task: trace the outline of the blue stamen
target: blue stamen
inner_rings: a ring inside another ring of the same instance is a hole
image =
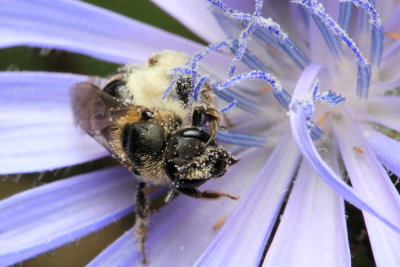
[[[307,121],[307,126],[310,132],[310,135],[313,140],[319,140],[324,133],[315,123],[311,121]]]
[[[229,45],[226,41],[223,41],[218,43],[212,44],[210,45],[201,51],[195,54],[186,64],[187,65],[193,70],[196,70],[198,63],[201,60],[207,56],[211,53],[215,51],[219,50],[226,47],[230,47],[230,43]],[[193,72],[192,77],[192,85],[194,88],[194,84],[196,83],[196,74],[197,73]]]
[[[360,64],[358,64],[358,71],[357,90],[357,95],[362,98],[367,98],[368,96],[368,90],[370,83],[371,72],[371,68],[370,64],[364,64],[366,65]]]
[[[222,2],[218,0],[208,0],[208,2],[209,2],[216,7],[223,11],[224,13],[229,14],[233,12],[229,7]]]
[[[338,104],[344,101],[346,99],[340,95],[338,95],[330,90],[330,91],[325,92],[318,95],[317,99],[325,102],[333,106]]]
[[[311,120],[314,110],[314,105],[311,101],[303,100],[302,101],[298,100],[296,101],[290,105],[290,109],[296,112],[298,112],[299,109],[303,109],[305,112],[307,127],[309,129],[311,138],[314,140],[318,140],[322,136],[324,132]]]
[[[237,35],[237,33],[242,31],[243,29],[242,25],[238,23],[233,23],[232,18],[228,15],[220,10],[216,8],[210,8],[210,11],[216,19],[221,28],[225,33],[228,37],[235,36]],[[247,26],[247,23],[246,25],[243,26]]]
[[[258,17],[254,19],[257,23],[257,25],[264,29],[274,36],[277,40],[280,43],[289,37],[287,35],[284,31],[283,32],[280,28],[279,24],[278,24],[271,19],[269,18]],[[252,18],[251,15],[250,18]]]
[[[245,73],[233,77],[225,83],[217,85],[217,89],[222,90],[235,84],[239,82],[250,80],[262,80],[268,83],[272,88],[275,96],[278,101],[281,105],[287,109],[291,100],[291,97],[276,78],[270,74],[260,71],[253,71]]]
[[[236,50],[235,56],[232,62],[228,73],[230,75],[228,76],[233,76],[238,64],[242,59],[244,54],[245,54],[247,43],[247,39],[250,34],[255,30],[255,25],[256,19],[260,14],[262,10],[263,2],[263,0],[256,0],[256,6],[255,10],[253,14],[254,16],[250,21],[250,22],[246,27],[240,34],[238,47]]]
[[[262,11],[263,3],[265,1],[261,0],[255,0],[256,3],[255,6],[254,16],[260,16]]]
[[[294,0],[293,3],[299,4],[303,6],[308,10],[311,15],[315,15],[319,17],[324,24],[328,26],[331,31],[339,36],[342,40],[350,49],[357,59],[358,70],[357,93],[359,97],[363,98],[368,96],[368,92],[371,76],[370,67],[368,62],[363,56],[361,52],[355,44],[341,27],[327,14],[321,4],[318,3],[314,0]]]
[[[179,68],[174,68],[171,70],[175,73],[178,73],[186,75],[191,75],[196,74],[194,75],[198,76],[197,72],[195,70],[188,67],[177,67]]]
[[[318,100],[320,85],[320,81],[317,79],[314,84],[313,87],[312,91],[311,89],[312,100],[314,104],[316,104],[314,103]]]
[[[162,96],[162,99],[165,99],[168,94],[172,89],[175,85],[177,80],[175,78],[169,85],[168,87],[164,92]]]
[[[378,26],[374,25],[372,25],[372,29],[371,48],[370,55],[372,64],[379,66],[381,62],[383,52],[383,48],[384,30],[382,25]]]
[[[288,37],[286,33],[281,30],[279,25],[269,18],[267,19],[260,16],[242,13],[240,12],[235,12],[230,9],[222,9],[219,1],[211,1],[213,5],[222,10],[229,17],[239,20],[247,28],[242,32],[237,54],[229,72],[230,76],[234,73],[237,64],[240,60],[244,53],[243,49],[246,44],[245,38],[254,30],[256,36],[268,44],[279,47],[302,69],[310,63],[310,61],[296,44]],[[219,15],[214,13],[221,26],[225,21],[221,19]],[[273,40],[263,32],[267,32],[275,38]]]
[[[348,2],[342,2],[340,3],[339,24],[343,29],[344,31],[348,33],[349,31],[351,18],[353,13],[353,7],[352,3]]]
[[[311,16],[314,20],[324,39],[327,44],[329,49],[334,56],[339,57],[342,55],[342,51],[339,40],[338,39],[327,27],[321,20],[318,16],[314,15]]]
[[[269,71],[268,67],[257,57],[251,53],[247,48],[242,58],[242,61],[251,69],[255,69],[267,72]],[[231,50],[235,55],[238,48],[238,41],[235,39],[231,38]]]
[[[299,8],[301,16],[304,22],[307,27],[309,26],[309,18],[307,12],[304,10],[305,9],[299,6],[298,8]]]
[[[209,80],[207,76],[202,76],[204,77],[201,77],[194,90],[193,91],[193,97],[195,101],[198,101],[198,98],[200,90],[204,83],[208,81]]]
[[[172,69],[173,72],[178,73],[185,75],[194,75],[197,77],[201,77],[195,88],[193,94],[194,99],[197,101],[198,99],[199,91],[201,90],[201,86],[206,82],[209,82],[212,86],[215,93],[221,98],[228,102],[233,102],[236,98],[237,102],[237,106],[242,109],[250,112],[254,114],[261,114],[261,109],[258,103],[254,102],[239,94],[234,92],[228,88],[226,88],[223,90],[217,90],[216,87],[218,87],[219,83],[215,81],[211,81],[208,77],[198,75],[197,72],[189,67],[180,67]],[[218,44],[225,43],[222,42]],[[207,49],[204,51],[208,51]],[[212,52],[211,50],[208,52]]]
[[[313,85],[313,87],[310,92],[310,97],[305,99],[300,100],[296,100],[295,102],[290,104],[290,109],[296,112],[300,109],[304,109],[306,119],[307,127],[310,132],[310,135],[313,140],[318,140],[322,136],[324,132],[311,120],[314,112],[314,108],[317,100],[322,100],[328,102],[333,101],[334,98],[337,103],[341,102],[341,97],[331,92],[331,94],[328,92],[320,94],[319,92],[320,86],[320,81],[316,80]]]
[[[230,75],[228,76],[233,76],[234,73],[239,62],[241,61],[244,54],[246,50],[248,36],[254,31],[255,27],[255,23],[253,21],[248,24],[248,25],[245,30],[243,30],[239,38],[239,44],[237,49],[236,50],[235,56],[232,62],[228,73]]]
[[[233,107],[238,103],[238,100],[237,99],[233,99],[235,100],[227,106],[221,109],[220,112],[221,113],[223,113],[229,110]]]
[[[241,133],[235,132],[229,132],[218,130],[216,138],[217,140],[218,141],[231,144],[243,146],[254,146],[258,147],[263,146],[266,144],[266,139],[263,137],[250,134]]]
[[[213,88],[216,95],[220,98],[228,102],[233,102],[231,101],[237,100],[237,107],[256,115],[262,114],[262,110],[259,104],[239,94],[228,88],[221,90],[216,89],[216,84]]]
[[[305,55],[293,40],[289,37],[282,31],[280,29],[279,25],[275,23],[271,20],[267,20],[268,24],[264,21],[259,23],[254,32],[255,36],[265,43],[281,50],[292,59],[294,63],[302,69],[304,69],[310,62],[309,58]],[[248,22],[243,19],[242,24],[247,26]]]
[[[281,44],[282,50],[292,59],[294,63],[300,67],[302,69],[303,69],[308,65],[311,63],[310,59],[306,56],[292,39],[288,37],[288,38],[284,40]]]
[[[281,46],[276,37],[272,36],[268,31],[265,31],[265,29],[259,26],[256,26],[254,33],[255,36],[266,44],[273,47],[277,49],[281,49]],[[242,21],[241,23],[246,26],[247,25],[247,21]]]
[[[340,0],[343,1],[351,1],[355,6],[360,7],[367,11],[370,17],[369,23],[371,24],[372,37],[371,40],[371,50],[370,55],[372,64],[379,66],[381,61],[383,49],[384,30],[379,16],[374,7],[374,1],[369,2],[368,0]]]

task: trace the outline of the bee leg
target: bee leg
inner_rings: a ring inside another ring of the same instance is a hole
[[[178,188],[177,191],[181,193],[190,197],[203,199],[207,199],[214,200],[219,199],[222,197],[227,197],[234,200],[236,200],[240,197],[236,197],[226,193],[213,191],[206,190],[204,191],[200,191],[195,188]]]
[[[210,140],[214,139],[216,135],[216,133],[218,129],[220,118],[220,112],[214,108],[201,106],[196,106],[193,111],[192,118],[192,125],[198,127],[196,126],[201,126],[203,123],[208,122],[209,131],[211,136]]]
[[[146,194],[144,191],[146,184],[143,182],[139,182],[137,186],[136,199],[136,220],[135,224],[136,236],[137,242],[142,255],[142,263],[147,263],[146,252],[146,239],[148,231],[148,223],[149,219],[148,218],[150,213],[149,206],[149,202]]]

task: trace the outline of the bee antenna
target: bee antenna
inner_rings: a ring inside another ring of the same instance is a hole
[[[177,176],[172,180],[172,182],[169,188],[167,195],[165,199],[165,203],[167,203],[172,200],[173,196],[174,196],[178,186],[180,178],[181,177]]]

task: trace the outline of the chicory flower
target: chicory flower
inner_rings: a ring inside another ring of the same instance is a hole
[[[324,265],[349,266],[351,262],[346,225],[344,199],[362,210],[376,264],[380,266],[398,266],[400,262],[400,198],[387,172],[400,176],[400,144],[393,138],[400,129],[398,88],[400,84],[400,40],[398,31],[400,7],[397,1],[317,1],[313,0],[273,1],[229,1],[225,4],[217,0],[166,1],[152,0],[210,44],[205,50],[201,45],[110,12],[78,1],[19,0],[15,1],[0,1],[0,47],[22,45],[69,50],[116,63],[143,61],[158,50],[171,49],[190,53],[194,58],[187,67],[194,76],[197,72],[197,63],[203,64],[197,82],[208,80],[221,100],[237,105],[226,113],[235,132],[219,132],[220,140],[242,146],[231,146],[241,160],[221,179],[208,182],[205,187],[241,196],[240,200],[201,201],[180,196],[153,215],[147,247],[150,265],[245,266],[316,266]],[[80,175],[22,192],[0,202],[0,265],[13,264],[75,240],[108,224],[132,211],[135,180],[122,168],[113,168]],[[74,84],[88,79],[85,75],[36,72],[2,72],[0,76],[2,121],[0,163],[1,174],[22,173],[49,170],[89,161],[105,155],[105,151],[91,139],[81,135],[74,129],[68,101],[69,88]],[[136,249],[133,230],[127,232],[91,262],[89,266],[140,265],[140,252]],[[223,218],[227,220],[218,232],[211,228]]]

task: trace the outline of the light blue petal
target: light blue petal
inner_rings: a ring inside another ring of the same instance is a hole
[[[400,60],[400,40],[393,40],[393,42],[385,48],[383,54],[381,67],[379,71],[380,76],[383,81],[394,81],[400,79],[400,64],[398,64]],[[392,38],[388,37],[387,36],[385,40],[388,44],[390,42]],[[400,8],[398,14],[399,16],[400,14]],[[393,31],[398,33],[397,29],[396,31]]]
[[[180,266],[193,266],[196,261],[217,235],[217,231],[213,230],[213,226],[218,220],[224,216],[229,217],[239,202],[230,199],[210,200],[205,200],[195,199],[180,195],[167,205],[151,216],[149,233],[147,241],[148,255],[149,264],[145,266],[176,266],[178,261]],[[263,149],[251,149],[237,157],[241,160],[237,164],[231,167],[227,174],[220,178],[211,180],[201,187],[200,189],[216,190],[226,192],[236,196],[243,196],[258,173],[267,155]],[[144,266],[140,263],[141,257],[136,246],[133,246],[133,233],[129,232],[118,240],[104,251],[92,262],[90,266],[127,266],[124,256],[129,259],[129,266]],[[115,257],[115,255],[124,255],[120,257]]]
[[[400,132],[400,97],[396,96],[375,96],[369,98],[366,100],[367,106],[367,111],[372,117],[381,121],[387,126],[396,130]]]
[[[400,142],[397,141],[383,134],[376,131],[369,126],[363,126],[362,130],[364,137],[368,143],[375,155],[384,166],[386,167],[397,176],[400,177]]]
[[[102,8],[79,1],[18,0],[12,1],[0,0],[0,47],[6,47],[22,45],[49,48],[55,48],[84,54],[107,61],[118,63],[126,63],[130,61],[144,61],[152,54],[163,49],[171,49],[186,52],[194,52],[200,50],[201,46],[191,41],[137,21],[125,17]]]
[[[196,263],[196,266],[257,266],[261,261],[266,244],[269,238],[284,199],[288,190],[294,174],[297,168],[300,155],[289,133],[285,133],[276,147],[249,190],[240,202],[239,206],[225,224],[214,240]]]
[[[69,100],[70,89],[73,84],[89,79],[84,75],[35,72],[0,72],[0,141],[1,145],[0,156],[0,174],[32,172],[54,169],[90,161],[104,156],[108,154],[101,146],[74,126]]]
[[[0,266],[11,265],[26,259],[73,241],[89,233],[96,231],[122,217],[133,209],[133,205],[135,186],[135,179],[125,168],[119,167],[82,175],[72,178],[63,180],[29,190],[0,201]]]
[[[378,82],[373,84],[374,90],[375,91],[377,95],[381,96],[382,95],[386,92],[389,91],[389,92],[397,88],[398,87],[400,87],[400,77],[399,77],[395,80],[390,81],[386,81]]]
[[[356,192],[361,195],[367,203],[374,203],[374,209],[384,215],[388,221],[398,223],[395,225],[400,225],[400,200],[399,195],[382,165],[377,159],[368,145],[362,134],[350,116],[343,116],[339,119],[333,119],[333,131],[337,141],[345,166],[353,187]],[[375,263],[379,266],[400,266],[400,234],[384,224],[377,218],[367,212],[363,211],[366,226],[374,256]]]
[[[264,261],[263,266],[283,266],[287,267],[294,266],[298,267],[303,266],[330,266],[334,267],[345,266],[351,266],[351,260],[346,227],[343,199],[332,190],[327,184],[322,181],[309,165],[307,161],[303,161],[300,168],[293,187],[287,204],[276,233]]]
[[[379,1],[376,3],[378,7],[377,8],[382,19],[384,21],[384,25],[385,31],[396,31],[398,28],[399,23],[400,25],[400,6],[397,0],[391,0],[389,1]],[[387,14],[382,14],[385,13]]]
[[[377,207],[375,201],[373,202],[368,201],[363,195],[356,192],[350,187],[336,174],[332,170],[322,159],[314,145],[309,134],[306,123],[306,115],[304,109],[299,109],[294,112],[291,108],[290,113],[290,122],[293,136],[300,150],[305,158],[317,173],[327,184],[347,201],[360,209],[368,212],[385,223],[397,232],[400,232],[400,221],[393,221],[391,218],[381,207]],[[317,64],[310,64],[303,72],[297,83],[293,96],[293,101],[305,98],[311,89],[314,82],[321,68],[321,66]]]
[[[159,0],[151,0],[156,4],[163,9],[169,14],[179,21],[193,32],[203,39],[210,43],[214,43],[226,39],[226,35],[219,25],[216,19],[209,10],[210,5],[207,1],[189,0],[182,1],[180,0],[171,0],[167,1]],[[214,30],[210,31],[211,27]]]

